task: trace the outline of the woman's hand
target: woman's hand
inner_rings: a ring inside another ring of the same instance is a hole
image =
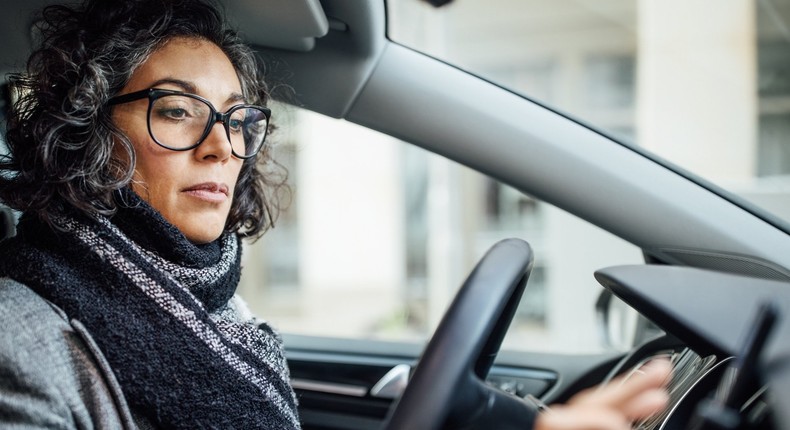
[[[671,366],[668,360],[658,360],[648,364],[639,373],[632,375],[627,379],[622,376],[613,380],[606,385],[585,390],[572,397],[566,404],[552,405],[551,409],[539,414],[535,422],[535,430],[606,430],[619,429],[628,430],[632,428],[632,422],[648,417],[667,407],[668,395],[664,387],[671,373]]]

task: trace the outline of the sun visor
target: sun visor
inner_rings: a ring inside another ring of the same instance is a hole
[[[316,39],[327,34],[329,27],[327,18],[318,0],[234,0],[225,3],[228,20],[235,25],[248,44],[295,51],[310,51],[313,47]]]

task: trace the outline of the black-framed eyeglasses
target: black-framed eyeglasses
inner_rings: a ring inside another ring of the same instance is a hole
[[[151,88],[114,97],[107,102],[110,106],[148,98],[147,123],[150,136],[159,146],[176,151],[185,151],[195,148],[201,144],[209,134],[213,126],[218,122],[222,123],[231,146],[233,155],[241,159],[247,159],[255,156],[264,145],[271,113],[268,108],[245,104],[235,105],[223,113],[217,111],[209,101],[197,95],[173,90]]]

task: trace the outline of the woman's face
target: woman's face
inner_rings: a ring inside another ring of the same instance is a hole
[[[214,124],[208,136],[198,147],[187,151],[174,151],[161,147],[152,140],[147,127],[148,98],[115,106],[112,116],[114,122],[129,138],[133,144],[137,159],[131,188],[194,243],[205,243],[215,240],[222,234],[231,205],[234,190],[243,161],[231,155],[231,147],[221,123]],[[243,102],[240,83],[234,67],[219,47],[208,41],[190,38],[174,38],[157,50],[133,73],[129,82],[120,95],[154,87],[196,94],[210,101],[217,111],[224,112],[232,106]]]

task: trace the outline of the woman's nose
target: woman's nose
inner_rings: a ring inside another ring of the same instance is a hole
[[[232,154],[232,148],[229,136],[223,123],[219,121],[214,123],[205,139],[196,149],[196,155],[200,160],[213,159],[220,161],[224,161],[230,158]]]

